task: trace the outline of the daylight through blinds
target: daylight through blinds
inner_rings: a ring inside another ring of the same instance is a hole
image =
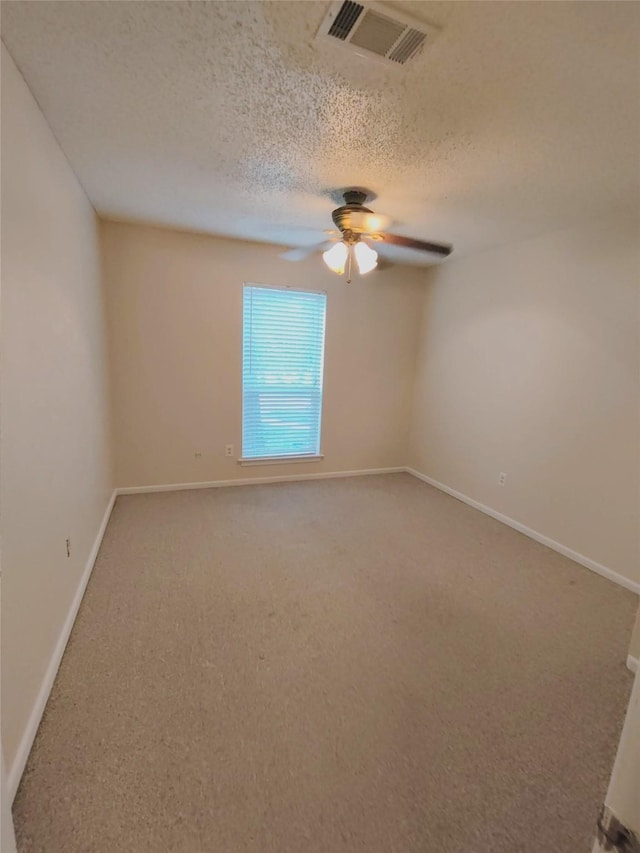
[[[321,293],[245,285],[243,303],[243,458],[282,457],[320,453],[320,435],[326,295]]]

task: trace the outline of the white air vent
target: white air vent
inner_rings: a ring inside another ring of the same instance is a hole
[[[375,2],[362,3],[351,0],[339,0],[333,3],[315,38],[349,48],[361,55],[396,65],[404,65],[419,54],[424,44],[432,41],[439,30],[436,27],[410,18]]]

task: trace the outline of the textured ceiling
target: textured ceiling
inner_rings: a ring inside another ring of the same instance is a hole
[[[406,68],[387,68],[312,39],[329,7],[326,2],[65,2],[2,2],[2,35],[99,214],[292,245],[314,242],[330,224],[331,191],[350,184],[369,187],[379,195],[373,209],[393,216],[397,233],[453,243],[457,252],[466,254],[635,205],[639,194],[640,106],[640,4],[619,2],[405,2],[386,4],[443,27],[435,43]],[[421,256],[402,251],[402,259],[419,262]]]

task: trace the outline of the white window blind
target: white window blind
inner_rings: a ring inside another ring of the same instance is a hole
[[[243,424],[242,457],[248,459],[316,455],[320,454],[320,429],[321,421],[326,294],[245,284],[243,296]]]

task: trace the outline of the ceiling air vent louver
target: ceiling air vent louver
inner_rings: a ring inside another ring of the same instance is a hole
[[[342,4],[329,29],[328,33],[329,35],[343,40],[347,38],[364,7],[361,5],[351,0],[346,0]]]
[[[438,31],[436,27],[410,18],[374,2],[359,3],[352,0],[337,0],[332,5],[315,38],[348,48],[354,52],[387,64],[404,65],[419,54],[424,44],[432,41]]]

